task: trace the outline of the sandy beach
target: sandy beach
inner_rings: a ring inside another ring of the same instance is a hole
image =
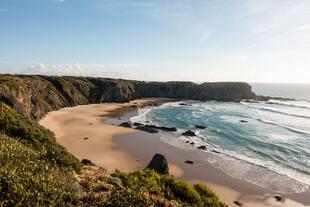
[[[66,148],[79,159],[88,159],[97,165],[106,168],[110,173],[117,169],[128,171],[144,168],[155,153],[159,153],[163,154],[168,158],[170,173],[176,177],[182,179],[192,182],[205,182],[216,192],[220,199],[232,207],[237,206],[233,201],[239,201],[244,207],[300,207],[310,205],[310,191],[299,194],[281,195],[285,201],[277,202],[274,197],[275,193],[246,182],[232,178],[221,171],[213,167],[201,158],[199,151],[187,150],[182,150],[165,143],[161,141],[159,136],[129,128],[120,127],[115,123],[127,121],[130,116],[137,114],[137,108],[146,105],[152,105],[172,101],[165,99],[142,99],[123,104],[115,103],[110,103],[86,105],[69,108],[65,108],[48,113],[44,119],[40,120],[40,124],[54,132],[58,142]],[[189,165],[184,163],[185,160],[195,160],[195,165]]]

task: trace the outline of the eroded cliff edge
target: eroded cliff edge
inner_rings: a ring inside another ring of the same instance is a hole
[[[20,112],[31,116],[36,119],[43,117],[46,113],[53,110],[57,110],[63,107],[67,107],[85,104],[109,102],[124,102],[139,98],[156,97],[199,100],[236,101],[244,99],[251,99],[256,97],[249,84],[240,82],[229,82],[207,83],[197,84],[190,82],[149,82],[125,80],[101,78],[81,77],[70,77],[31,75],[6,75],[0,75],[0,100],[11,106]]]

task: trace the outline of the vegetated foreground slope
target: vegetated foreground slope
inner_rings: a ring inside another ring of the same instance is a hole
[[[18,112],[0,101],[0,206],[119,206],[192,206],[225,207],[226,205],[220,202],[216,196],[206,185],[202,184],[191,185],[168,175],[160,175],[152,170],[143,170],[127,173],[117,171],[111,175],[101,168],[93,165],[89,162],[83,162],[89,165],[83,165],[76,158],[55,142],[55,138],[53,133],[39,125],[36,121]]]
[[[209,83],[197,84],[190,82],[148,82],[125,80],[83,77],[66,77],[48,76],[26,75],[0,75],[0,101],[4,102],[16,109],[19,113],[23,113],[37,119],[42,118],[47,112],[65,107],[86,104],[108,102],[125,102],[136,98],[159,97],[181,99],[206,100],[231,101],[236,101],[244,99],[250,99],[256,97],[251,90],[251,86],[246,83],[233,82],[219,83]]]

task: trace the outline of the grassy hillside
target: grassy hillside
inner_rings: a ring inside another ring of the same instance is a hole
[[[0,101],[0,206],[72,206],[144,206],[193,206],[224,207],[225,205],[218,200],[214,193],[203,184],[190,185],[169,175],[160,175],[153,171],[149,170],[143,170],[127,173],[117,171],[111,175],[101,168],[93,165],[83,165],[71,154],[55,142],[55,138],[52,132],[42,127],[34,120],[26,116],[19,113]]]

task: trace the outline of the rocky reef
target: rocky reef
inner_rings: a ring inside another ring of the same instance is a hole
[[[109,102],[124,102],[139,98],[158,97],[178,99],[206,100],[229,101],[239,101],[245,99],[252,99],[257,96],[252,92],[250,84],[238,82],[207,83],[197,84],[190,82],[149,82],[126,80],[101,78],[81,77],[71,77],[28,75],[0,75],[0,101],[5,103],[15,109],[19,112],[37,119],[41,119],[48,111],[57,110],[63,107],[67,107],[85,104]]]

